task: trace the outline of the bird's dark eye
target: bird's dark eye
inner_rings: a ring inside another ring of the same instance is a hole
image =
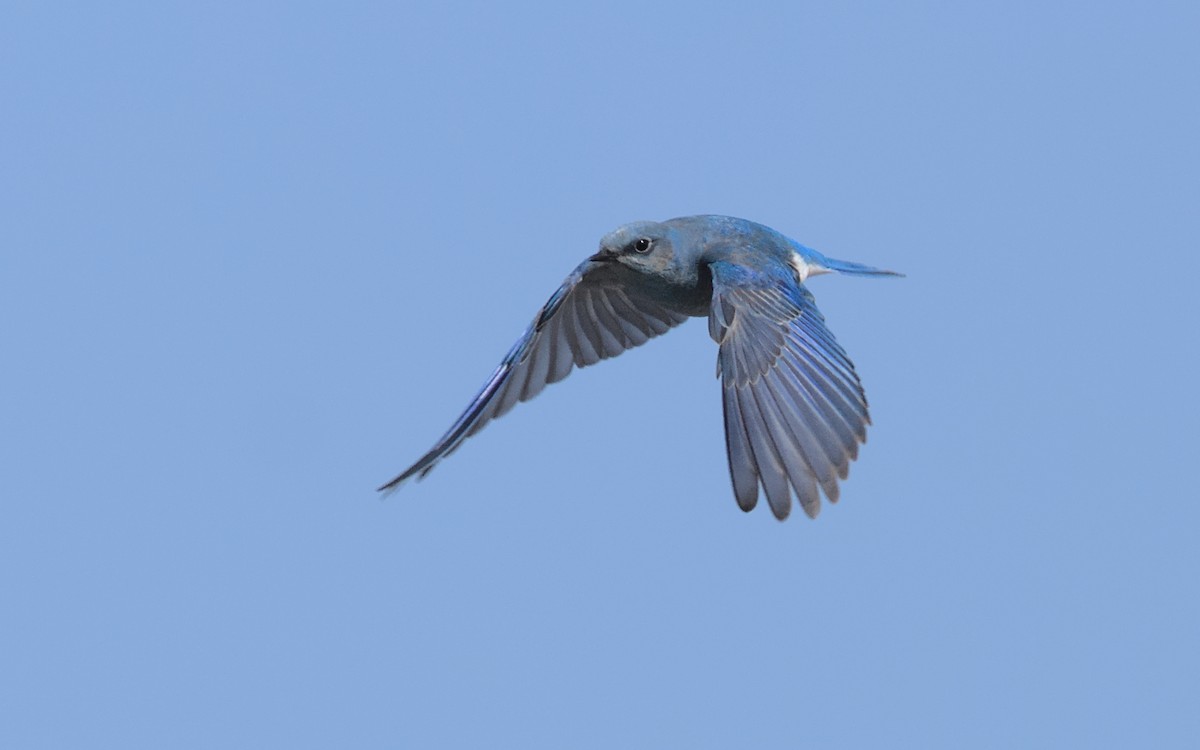
[[[634,250],[638,253],[647,253],[650,249],[652,245],[652,241],[648,238],[639,238],[633,245]]]

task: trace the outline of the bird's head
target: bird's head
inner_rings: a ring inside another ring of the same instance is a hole
[[[621,226],[603,237],[598,251],[591,259],[595,261],[617,263],[646,275],[663,275],[669,273],[675,257],[672,228],[663,223],[648,221],[640,221]]]

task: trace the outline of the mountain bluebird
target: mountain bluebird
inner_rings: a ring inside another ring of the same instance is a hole
[[[832,271],[863,276],[901,275],[859,264],[831,259],[763,225],[733,217],[704,215],[624,225],[601,239],[599,250],[575,269],[551,297],[466,410],[432,449],[412,466],[378,489],[390,492],[414,475],[420,478],[493,419],[566,377],[573,367],[588,366],[642,344],[693,317],[708,317],[709,334],[719,344],[717,375],[722,384],[727,453],[734,494],[742,511],[756,507],[760,483],[776,519],[788,517],[794,492],[807,516],[818,515],[822,490],[831,503],[839,498],[838,478],[845,479],[870,422],[866,398],[853,364],[833,337],[804,282],[811,276]]]

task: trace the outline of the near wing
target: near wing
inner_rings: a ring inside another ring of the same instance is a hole
[[[622,288],[616,269],[610,263],[589,259],[578,267],[547,302],[523,336],[516,343],[466,410],[434,447],[412,466],[378,489],[389,492],[413,476],[423,477],[442,459],[457,449],[464,439],[476,433],[491,420],[508,412],[516,403],[534,398],[546,385],[564,379],[574,367],[583,367],[617,355],[667,331],[685,321],[686,316],[673,312],[646,298]]]
[[[792,487],[807,515],[814,518],[821,508],[818,484],[832,503],[838,501],[838,478],[844,479],[870,424],[865,394],[852,364],[826,327],[810,293],[792,277],[780,278],[762,275],[729,263],[712,263],[714,290],[709,322],[711,336],[719,343],[718,375],[722,378],[727,451],[735,494],[740,507],[747,512],[755,506],[761,482],[773,514],[782,521],[790,513]]]

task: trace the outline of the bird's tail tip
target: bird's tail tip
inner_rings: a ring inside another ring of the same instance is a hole
[[[854,262],[831,259],[827,259],[821,264],[827,269],[841,273],[853,275],[866,276],[887,276],[904,278],[906,274],[890,270],[882,269]]]

